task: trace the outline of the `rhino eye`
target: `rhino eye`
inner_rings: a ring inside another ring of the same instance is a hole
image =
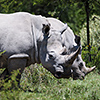
[[[83,66],[83,65],[82,61],[79,65],[79,69],[81,70]]]

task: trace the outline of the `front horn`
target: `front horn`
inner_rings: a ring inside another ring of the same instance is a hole
[[[86,67],[85,75],[86,75],[93,71],[96,67],[97,66],[92,66],[94,67],[88,68]]]
[[[77,57],[81,49],[81,48],[80,46],[77,50],[69,55],[66,55],[65,60],[65,66],[71,66],[72,65],[74,61]]]

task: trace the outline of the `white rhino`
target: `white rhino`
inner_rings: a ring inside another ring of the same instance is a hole
[[[80,37],[76,35],[75,36],[73,32],[68,26],[67,29],[63,32],[62,37],[62,42],[63,46],[64,46],[66,47],[65,54],[69,55],[73,52],[75,52],[78,47],[81,47],[81,49],[78,55],[71,66],[69,67],[65,67],[65,72],[63,73],[59,72],[59,74],[60,76],[70,78],[68,77],[73,77],[73,79],[83,79],[85,76],[86,75],[95,69],[95,66],[91,67],[92,68],[87,68],[85,65],[85,63],[82,59],[81,54],[82,48],[80,40]],[[50,23],[52,28],[55,29],[60,29],[61,26],[62,28],[65,24],[59,20],[58,20],[54,18],[47,18],[49,22]]]
[[[5,50],[6,52],[1,55],[0,58],[0,68],[5,68],[4,72],[2,73],[0,77],[3,79],[7,78],[6,77],[11,75],[12,71],[19,69],[20,71],[20,72],[17,77],[17,79],[18,83],[19,83],[21,76],[22,73],[25,68],[26,67],[32,64],[38,63],[42,63],[43,67],[45,68],[52,73],[55,77],[60,78],[67,77],[66,71],[65,71],[67,66],[68,67],[72,65],[77,56],[80,51],[80,46],[77,46],[77,49],[72,52],[72,51],[66,54],[64,54],[65,50],[65,48],[62,43],[62,36],[64,32],[68,27],[67,24],[62,26],[58,28],[52,28],[47,18],[40,16],[38,16],[23,12],[18,12],[20,13],[8,14],[0,14],[0,52],[2,52]],[[58,75],[61,73],[62,73],[62,75]]]

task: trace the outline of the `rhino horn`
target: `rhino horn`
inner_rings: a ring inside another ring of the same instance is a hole
[[[77,50],[69,55],[66,55],[66,56],[65,60],[66,58],[65,63],[68,67],[69,64],[69,66],[73,64],[74,61],[77,57],[81,49],[81,48],[80,46]]]
[[[95,66],[94,66],[90,68],[86,68],[85,75],[86,75],[91,72],[97,67]]]

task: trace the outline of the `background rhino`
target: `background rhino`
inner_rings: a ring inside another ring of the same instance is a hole
[[[80,40],[80,37],[76,35],[74,35],[73,31],[68,27],[64,32],[62,35],[62,42],[63,46],[67,47],[66,48],[65,52],[66,54],[70,54],[76,50],[80,45],[81,49],[77,57],[73,63],[70,67],[65,67],[65,73],[63,73],[67,75],[62,75],[68,78],[71,77],[73,77],[73,79],[83,79],[85,76],[86,75],[95,69],[95,66],[91,68],[87,68],[85,65],[85,63],[82,59],[81,54],[82,48]],[[59,28],[64,26],[65,24],[58,20],[54,18],[47,18],[49,21],[51,25],[51,27],[53,27],[55,29],[59,29]],[[60,72],[59,74],[61,74]]]
[[[43,67],[44,67],[52,73],[55,77],[60,78],[67,77],[66,75],[65,67],[67,67],[71,66],[73,62],[76,58],[80,50],[79,46],[78,45],[77,50],[69,55],[70,54],[63,54],[63,53],[65,49],[62,43],[62,39],[61,34],[63,34],[65,30],[66,30],[68,26],[66,25],[63,26],[58,29],[50,27],[50,23],[48,21],[45,17],[32,15],[28,13],[18,12],[20,13],[8,14],[0,14],[0,50],[1,52],[5,50],[7,51],[2,55],[0,57],[0,68],[5,68],[4,72],[1,74],[1,78],[4,79],[5,79],[7,75],[10,76],[13,70],[15,70],[19,69],[20,71],[20,72],[17,77],[18,84],[21,77],[21,74],[25,68],[31,64],[38,63],[42,63]]]

